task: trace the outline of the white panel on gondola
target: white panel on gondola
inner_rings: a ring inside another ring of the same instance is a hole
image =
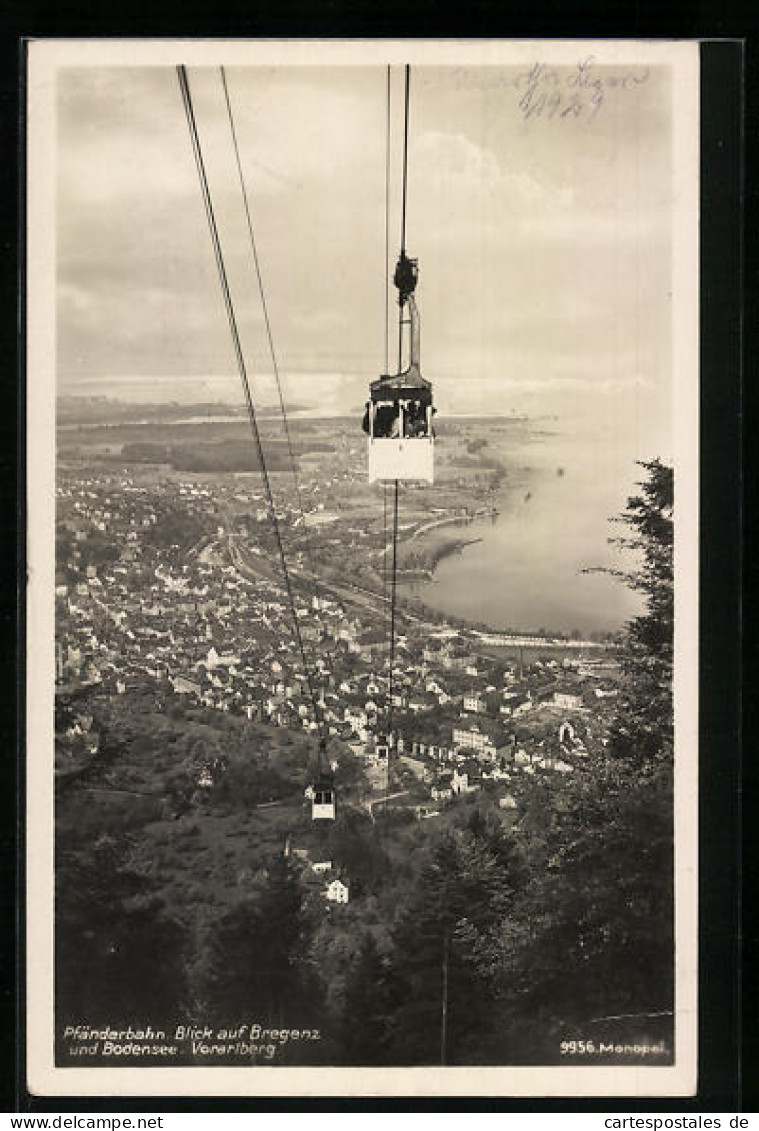
[[[368,474],[370,483],[393,480],[434,482],[434,440],[430,438],[408,440],[398,439],[370,438]]]

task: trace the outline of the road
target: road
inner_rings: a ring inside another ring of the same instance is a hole
[[[290,566],[288,571],[292,579],[317,587],[320,591],[332,594],[341,601],[346,601],[366,610],[386,616],[386,609],[390,599],[381,594],[347,581],[337,583]],[[234,534],[227,533],[227,542],[231,561],[234,567],[249,580],[255,580],[257,574],[272,578],[277,573],[263,556],[254,560],[239,545]],[[396,609],[396,615],[416,623],[422,623],[418,617],[406,611]]]
[[[363,803],[367,809],[372,820],[375,820],[373,811],[374,806],[386,803],[387,801],[408,795],[409,791],[407,790],[403,790],[391,794],[387,794],[373,800],[368,800]]]

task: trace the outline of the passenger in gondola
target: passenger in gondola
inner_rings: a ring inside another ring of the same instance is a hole
[[[374,415],[372,434],[374,438],[390,438],[399,436],[399,408],[397,403],[386,403],[377,405]],[[371,402],[367,401],[362,426],[363,430],[368,434],[370,430],[370,424]]]
[[[427,416],[425,407],[420,400],[413,400],[408,402],[405,414],[405,426],[404,431],[406,436],[411,438],[416,437],[422,437],[427,435]]]
[[[393,438],[398,437],[399,433],[400,416],[399,407],[397,403],[382,404],[377,408],[375,416],[374,435],[383,438]]]

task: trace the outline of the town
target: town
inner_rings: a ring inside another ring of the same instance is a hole
[[[613,646],[558,637],[494,633],[425,616],[417,601],[400,605],[393,671],[391,757],[386,759],[378,738],[386,728],[390,706],[388,610],[380,575],[382,550],[362,508],[358,528],[338,530],[332,554],[322,532],[356,519],[327,512],[322,496],[357,477],[351,467],[326,482],[319,464],[299,484],[309,510],[304,518],[282,487],[276,506],[290,555],[300,633],[318,693],[319,717],[329,739],[329,755],[336,773],[347,760],[359,768],[343,798],[364,808],[372,819],[379,813],[433,820],[465,798],[484,790],[508,822],[516,819],[521,798],[531,778],[560,779],[601,750],[620,679]],[[109,716],[120,697],[149,693],[164,712],[179,703],[304,736],[304,752],[315,746],[317,725],[275,551],[270,516],[258,478],[178,473],[156,476],[139,465],[117,470],[95,461],[70,461],[60,472],[58,486],[56,609],[56,681],[60,724],[57,735],[56,772],[62,783],[98,768],[102,741],[97,719]],[[210,760],[200,749],[193,771],[196,800],[214,790],[228,765],[223,752]],[[319,861],[327,900],[348,901],[351,877]],[[309,754],[303,753],[301,786],[308,798]],[[337,546],[351,544],[353,573]],[[428,512],[414,527],[435,525]],[[320,549],[315,553],[310,534],[320,532]],[[304,855],[288,838],[286,851]],[[320,559],[339,568],[320,569]]]

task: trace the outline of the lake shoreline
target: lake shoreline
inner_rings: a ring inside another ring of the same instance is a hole
[[[431,554],[429,567],[423,567],[411,569],[399,569],[397,578],[398,584],[421,581],[430,581],[434,580],[435,571],[440,562],[446,558],[462,552],[466,547],[484,541],[481,537],[469,539],[455,539],[436,548]]]

